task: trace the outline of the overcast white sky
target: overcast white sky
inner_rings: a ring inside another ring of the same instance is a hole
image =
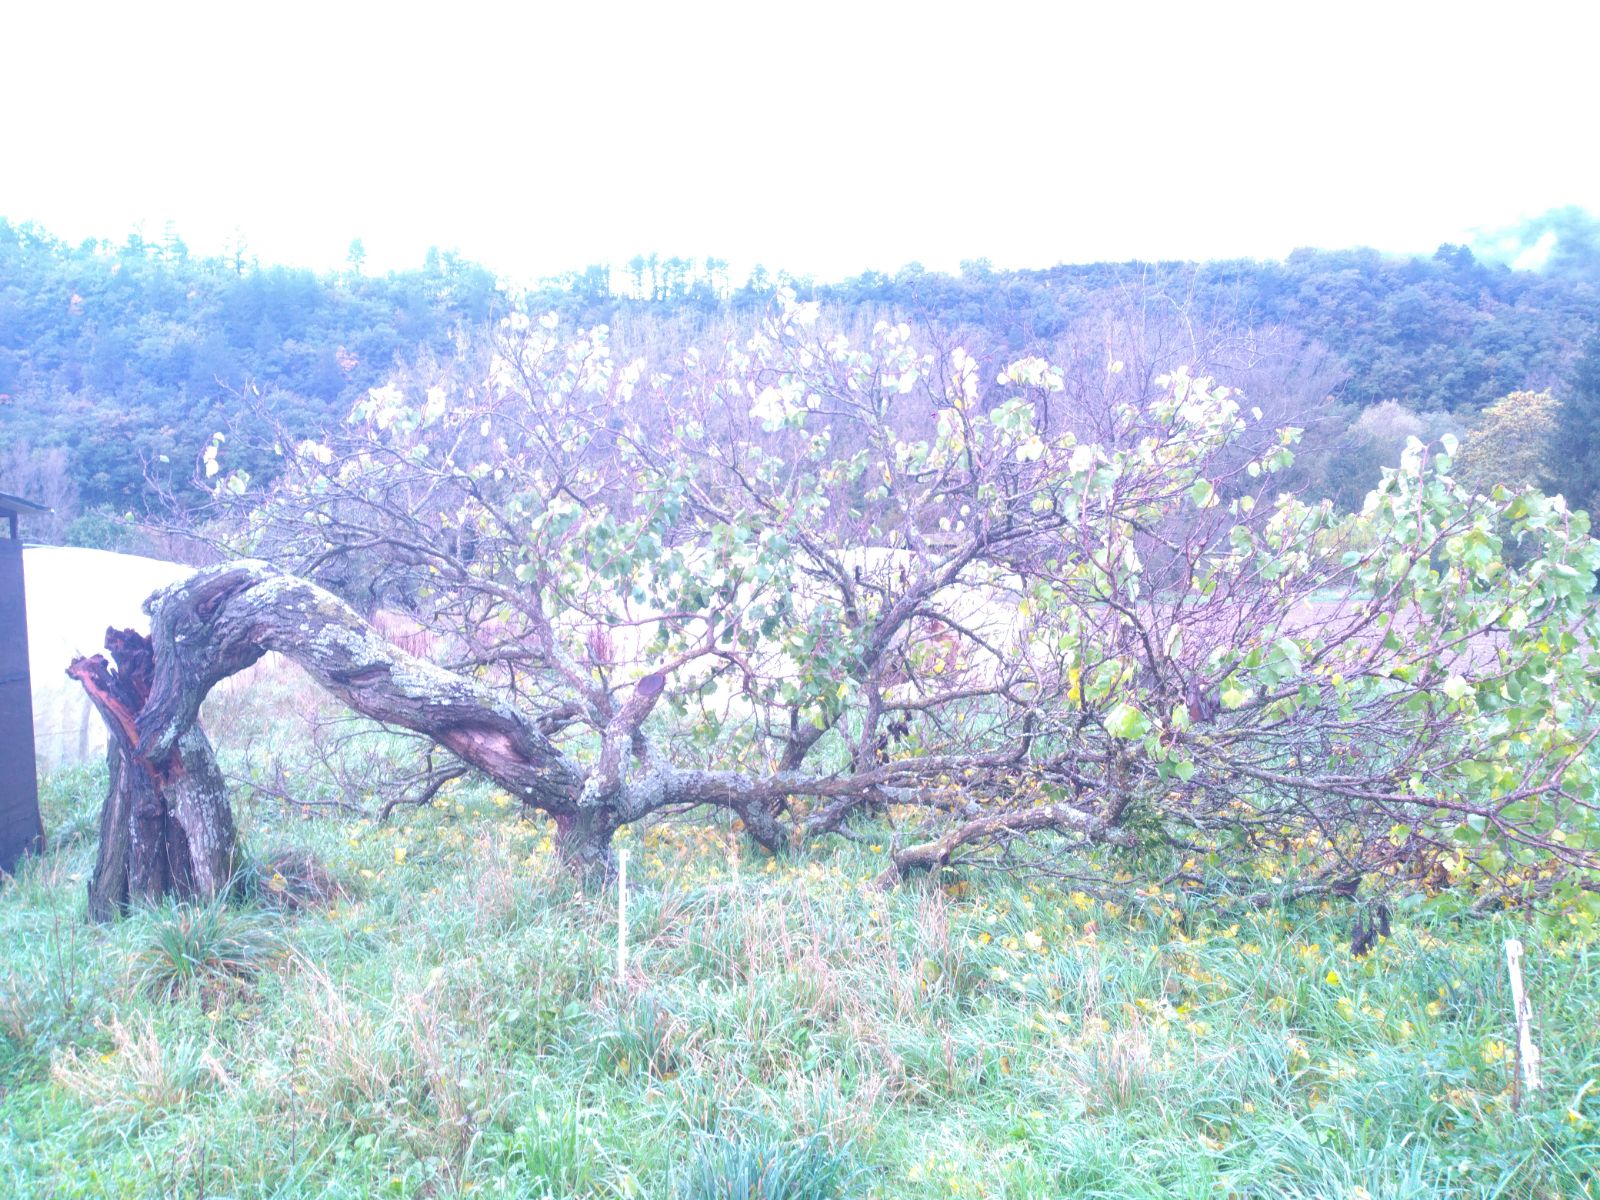
[[[1347,3],[837,3],[471,4],[238,3],[94,5],[17,0],[1,14],[0,216],[36,222],[65,238],[159,236],[170,219],[195,252],[217,253],[239,230],[261,261],[335,267],[360,236],[372,270],[417,265],[432,244],[520,277],[653,250],[834,277],[918,261],[935,269],[983,256],[1004,267],[1137,257],[1279,256],[1301,244],[1422,250],[1567,203],[1600,212],[1595,52],[1600,6],[1591,2],[1495,4]]]

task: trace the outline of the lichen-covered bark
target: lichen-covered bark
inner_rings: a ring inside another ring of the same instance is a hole
[[[127,631],[107,631],[115,668],[102,656],[76,660],[68,671],[84,685],[111,733],[111,784],[102,812],[99,855],[89,897],[92,918],[104,921],[132,904],[166,897],[207,898],[222,894],[234,869],[235,833],[223,779],[197,718],[206,695],[219,681],[252,665],[267,651],[279,651],[305,668],[316,681],[358,713],[425,734],[523,800],[556,818],[562,852],[578,865],[608,867],[611,837],[621,823],[615,799],[635,731],[662,690],[660,677],[651,677],[607,732],[601,771],[590,780],[549,741],[533,719],[504,703],[489,687],[398,650],[341,601],[320,587],[250,560],[204,570],[150,598],[151,637]]]
[[[96,864],[87,887],[89,919],[96,922],[110,921],[128,906],[130,893],[128,877],[131,832],[130,819],[134,800],[131,787],[125,780],[126,760],[121,747],[114,739],[108,746],[109,787],[101,812]]]
[[[1109,819],[1092,816],[1080,809],[1062,804],[1048,804],[1029,809],[1004,811],[976,816],[953,826],[934,839],[896,850],[891,856],[891,865],[880,874],[876,883],[881,887],[892,886],[908,874],[920,871],[931,871],[949,864],[954,854],[963,847],[1016,837],[1042,830],[1052,830],[1071,834],[1089,842],[1101,841],[1127,843],[1129,839],[1114,827]]]
[[[149,754],[137,735],[137,722],[150,693],[154,664],[150,641],[134,631],[109,629],[105,640],[116,666],[100,655],[74,660],[67,673],[81,683],[108,727],[109,789],[102,809],[96,866],[88,885],[88,909],[91,920],[106,921],[138,903],[152,903],[166,898],[210,900],[225,892],[236,868],[236,836],[222,778],[208,739],[197,725],[191,725],[173,745],[158,755]]]
[[[429,736],[530,804],[554,812],[572,807],[584,777],[528,719],[483,684],[407,654],[391,644],[341,600],[316,585],[252,560],[212,567],[156,595],[151,602],[155,671],[150,698],[138,716],[138,737],[152,755],[165,754],[193,724],[205,696],[218,681],[254,663],[266,651],[277,651],[301,665],[318,683],[358,713]]]

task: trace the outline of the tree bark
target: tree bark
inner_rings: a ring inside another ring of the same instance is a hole
[[[106,646],[116,664],[114,668],[103,655],[75,659],[66,672],[81,683],[108,727],[109,789],[102,809],[97,863],[88,885],[88,915],[95,921],[111,920],[133,904],[153,903],[165,898],[208,901],[226,892],[236,869],[236,835],[222,777],[208,739],[198,725],[189,725],[168,749],[156,755],[147,754],[137,735],[137,723],[150,694],[154,663],[150,639],[131,630],[107,629]]]
[[[606,795],[583,792],[584,776],[538,729],[535,721],[504,703],[487,686],[411,656],[390,644],[343,602],[317,586],[257,562],[243,561],[205,570],[150,597],[151,636],[108,629],[107,643],[115,668],[102,655],[75,660],[67,673],[81,682],[110,730],[110,786],[102,811],[98,860],[90,888],[90,916],[107,921],[133,904],[166,898],[211,899],[223,893],[234,870],[235,834],[224,781],[197,717],[210,688],[275,650],[302,665],[318,683],[361,714],[425,734],[523,800],[556,818],[562,852],[586,868],[609,863],[611,837],[621,822]],[[654,676],[637,703],[624,707],[635,727],[608,731],[608,759],[615,785],[619,755],[662,688]]]
[[[920,871],[933,871],[948,865],[956,851],[965,846],[1010,838],[1042,830],[1069,832],[1088,842],[1116,842],[1129,845],[1132,841],[1113,827],[1111,820],[1065,804],[1046,804],[1033,808],[979,815],[952,827],[936,839],[895,850],[891,855],[891,863],[877,878],[876,885],[883,888],[892,887],[908,874]]]
[[[205,696],[221,680],[253,664],[267,651],[277,651],[301,665],[319,684],[359,714],[426,735],[527,803],[555,814],[574,807],[585,777],[526,715],[504,702],[482,682],[451,672],[396,648],[341,600],[314,584],[248,559],[210,568],[156,594],[151,603],[154,674],[149,698],[137,718],[137,738],[153,757],[169,753],[193,725]]]

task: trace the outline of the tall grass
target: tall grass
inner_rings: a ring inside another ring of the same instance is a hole
[[[268,907],[259,900],[213,910],[155,910],[99,930],[80,924],[92,843],[69,839],[0,892],[0,1196],[147,1196],[862,1197],[1600,1197],[1600,949],[1580,936],[1545,936],[1502,919],[1448,925],[1409,911],[1370,957],[1350,957],[1346,914],[1336,908],[1230,913],[1159,895],[1126,912],[1062,888],[992,877],[876,890],[877,855],[846,843],[791,862],[743,857],[734,882],[726,827],[676,827],[634,832],[629,975],[615,978],[615,893],[583,889],[551,863],[548,828],[513,821],[501,797],[462,788],[392,824],[303,818],[272,802],[246,803],[239,816],[251,846],[286,847],[338,884],[313,905]],[[1513,1109],[1511,1026],[1500,941],[1522,936],[1548,1086]],[[50,792],[52,820],[87,822],[100,783],[87,774]]]

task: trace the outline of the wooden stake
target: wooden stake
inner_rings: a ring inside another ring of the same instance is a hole
[[[1521,969],[1521,961],[1524,949],[1519,939],[1508,939],[1505,945],[1516,1026],[1518,1077],[1514,1079],[1513,1106],[1519,1108],[1522,1092],[1531,1093],[1540,1087],[1539,1052],[1533,1041],[1531,1027],[1532,1018],[1531,1003],[1525,990]]]
[[[628,848],[618,850],[618,938],[617,961],[617,982],[620,987],[625,979],[627,966],[627,869],[629,854]]]

